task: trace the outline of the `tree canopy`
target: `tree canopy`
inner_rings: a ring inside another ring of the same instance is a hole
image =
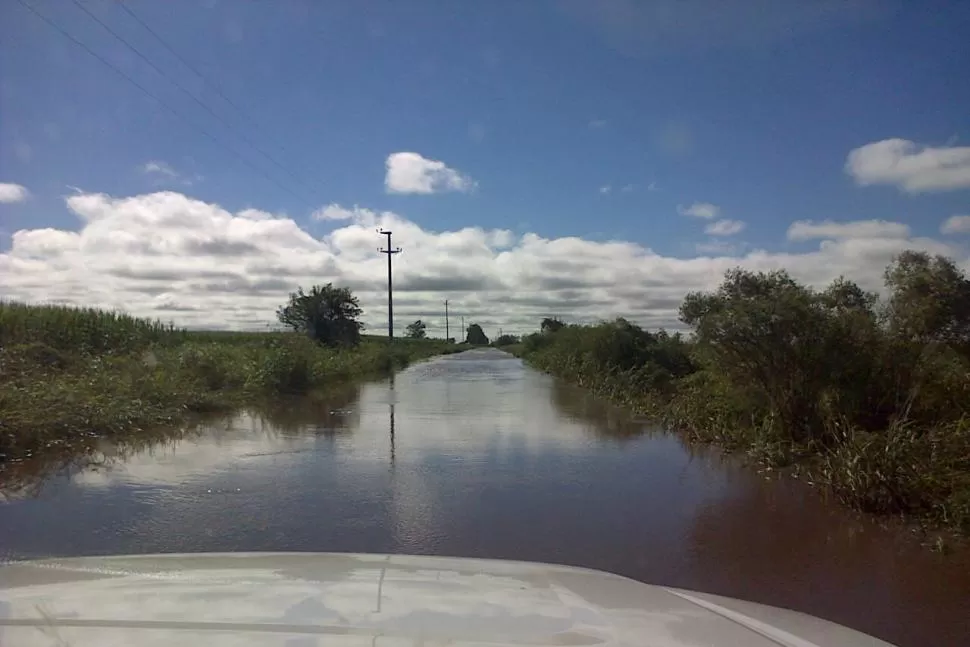
[[[479,324],[475,323],[467,327],[466,336],[466,343],[474,345],[489,345],[489,340]]]
[[[306,293],[301,286],[295,293],[291,293],[288,302],[277,310],[277,317],[280,322],[298,332],[302,332],[318,342],[328,345],[357,345],[360,340],[360,331],[364,326],[359,320],[362,313],[358,300],[348,288],[334,287],[332,283],[321,286],[314,286]]]
[[[886,284],[891,292],[888,307],[890,326],[894,333],[916,341],[954,343],[962,346],[970,343],[970,282],[951,259],[941,256],[932,257],[925,252],[905,251],[885,271]]]
[[[419,319],[410,324],[407,325],[406,330],[406,337],[414,339],[424,339],[426,336],[426,325],[423,321]]]
[[[544,333],[550,333],[558,331],[565,326],[564,322],[557,318],[552,317],[548,317],[543,319],[540,325],[540,331]]]

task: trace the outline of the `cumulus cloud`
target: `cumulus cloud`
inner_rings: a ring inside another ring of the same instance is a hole
[[[470,227],[449,231],[431,231],[397,213],[333,204],[318,210],[337,226],[324,236],[314,236],[290,218],[251,208],[237,212],[172,191],[122,197],[83,192],[66,198],[67,207],[77,219],[77,229],[37,228],[14,232],[9,250],[0,254],[0,298],[116,308],[193,327],[261,329],[275,322],[274,311],[296,287],[329,282],[348,286],[360,297],[368,328],[381,333],[386,322],[386,259],[376,251],[384,241],[374,232],[376,227],[390,228],[405,252],[395,258],[395,310],[400,322],[422,318],[436,331],[444,325],[441,302],[448,297],[455,313],[482,324],[490,335],[499,327],[513,333],[533,331],[542,317],[554,314],[583,323],[620,315],[650,327],[678,327],[677,308],[686,291],[716,288],[726,270],[739,265],[754,270],[786,269],[810,285],[823,285],[842,274],[870,289],[879,289],[884,266],[899,252],[910,247],[950,256],[965,264],[967,255],[937,239],[869,236],[864,229],[846,229],[821,241],[816,249],[796,254],[753,249],[740,256],[735,247],[709,248],[712,255],[687,258],[664,256],[634,242],[586,240],[578,237],[546,238],[535,232],[517,235],[507,230]]]
[[[923,146],[909,140],[893,138],[867,144],[850,152],[845,165],[845,171],[861,186],[882,184],[895,186],[910,193],[941,191],[970,188],[970,147],[943,146],[939,147]]]
[[[716,205],[709,203],[696,202],[688,207],[678,205],[677,210],[680,215],[708,219],[713,219],[717,217],[720,212],[720,208]]]
[[[970,215],[953,215],[942,224],[940,229],[941,233],[948,234],[970,234]]]
[[[453,191],[464,192],[472,191],[477,185],[471,178],[437,160],[428,159],[415,152],[397,152],[387,156],[386,164],[385,188],[390,193],[413,194],[430,194]]]
[[[26,201],[30,195],[28,190],[24,186],[13,183],[0,183],[0,204],[7,204],[18,203]]]
[[[610,185],[604,185],[599,188],[599,193],[606,195],[611,193],[612,191],[612,186]]]
[[[706,226],[704,232],[713,236],[731,236],[740,233],[745,227],[745,223],[738,220],[723,219],[712,223]]]
[[[807,221],[797,221],[791,224],[787,231],[787,240],[800,241],[819,239],[882,238],[907,238],[910,234],[910,229],[906,224],[881,220],[868,220],[844,222],[836,222],[829,220],[819,222]]]

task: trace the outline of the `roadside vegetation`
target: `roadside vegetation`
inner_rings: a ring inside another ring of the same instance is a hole
[[[497,348],[502,348],[507,350],[511,347],[515,347],[521,343],[520,337],[512,334],[502,334],[492,341],[490,345]]]
[[[115,438],[153,433],[160,427],[180,424],[199,413],[226,410],[283,395],[310,395],[354,379],[393,371],[419,359],[462,349],[443,340],[397,339],[389,345],[386,338],[361,336],[360,307],[350,291],[329,285],[296,292],[278,312],[278,319],[292,331],[263,333],[189,331],[118,313],[88,309],[0,302],[0,462],[99,438]]]
[[[796,474],[826,488],[845,504],[870,513],[896,515],[970,535],[970,281],[951,259],[912,251],[903,253],[886,269],[884,299],[840,278],[821,292],[801,285],[784,272],[757,273],[736,269],[728,272],[717,291],[687,295],[679,312],[690,333],[647,332],[623,319],[588,326],[568,325],[554,319],[543,320],[540,330],[510,348],[537,367],[652,416],[693,439],[743,451],[770,466],[791,466]]]

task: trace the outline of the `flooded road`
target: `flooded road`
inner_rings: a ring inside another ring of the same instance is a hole
[[[183,551],[354,551],[469,556],[558,562],[607,570],[648,582],[718,593],[800,610],[848,625],[903,646],[970,645],[970,553],[942,555],[914,545],[898,530],[885,530],[824,501],[801,483],[766,478],[711,451],[694,449],[574,389],[526,367],[518,360],[494,350],[477,350],[417,365],[386,381],[345,387],[326,402],[290,401],[258,414],[239,414],[194,433],[143,447],[105,447],[89,461],[50,474],[27,464],[5,469],[0,509],[0,553],[4,558]]]

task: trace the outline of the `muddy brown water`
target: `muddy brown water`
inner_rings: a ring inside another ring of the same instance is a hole
[[[143,446],[102,446],[97,453],[53,471],[48,461],[6,466],[0,476],[0,557],[11,559],[52,556],[198,551],[338,551],[425,554],[546,561],[604,569],[646,582],[717,593],[809,612],[904,646],[970,645],[970,550],[943,555],[921,547],[899,528],[885,528],[827,501],[799,481],[766,476],[712,450],[695,448],[495,350],[477,350],[416,365],[386,381],[346,386],[325,402],[289,401],[256,413],[242,413],[209,424],[201,431]]]

